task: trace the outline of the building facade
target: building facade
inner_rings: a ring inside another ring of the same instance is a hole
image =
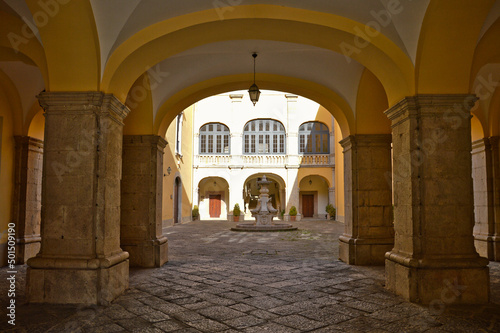
[[[251,218],[250,209],[256,208],[258,193],[257,181],[264,175],[273,182],[270,186],[270,195],[274,206],[286,220],[293,205],[298,211],[297,218],[324,218],[326,214],[325,207],[330,203],[335,206],[335,185],[334,120],[331,114],[314,102],[297,95],[267,91],[262,94],[257,106],[253,106],[246,92],[233,92],[207,98],[195,104],[194,110],[193,167],[193,204],[199,206],[201,219],[231,219],[234,205],[238,203],[245,218]]]

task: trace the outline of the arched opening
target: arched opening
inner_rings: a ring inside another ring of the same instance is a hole
[[[229,184],[224,178],[218,177],[209,177],[202,179],[199,183],[199,206],[200,220],[219,219],[226,219],[229,208]]]
[[[256,208],[260,192],[259,193],[260,187],[256,182],[261,180],[263,175],[265,175],[268,181],[273,182],[268,187],[269,191],[269,195],[273,207],[277,209],[279,213],[279,217],[281,217],[281,212],[286,208],[286,187],[283,178],[278,175],[271,173],[258,173],[252,175],[245,180],[243,187],[243,199],[245,207],[244,211],[246,219],[252,219],[250,210]]]
[[[302,178],[299,184],[300,191],[299,194],[299,209],[304,219],[322,219],[326,218],[326,213],[325,209],[329,202],[329,184],[327,180],[321,176],[315,175],[310,175]]]

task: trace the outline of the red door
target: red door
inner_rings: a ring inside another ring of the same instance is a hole
[[[220,217],[221,211],[221,195],[210,195],[209,198],[209,213],[211,218],[216,218]]]
[[[302,208],[303,217],[313,217],[314,213],[314,195],[303,195],[302,198]]]

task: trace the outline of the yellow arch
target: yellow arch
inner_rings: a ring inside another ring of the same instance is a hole
[[[14,129],[13,130],[14,135],[24,135],[23,126],[23,110],[21,100],[16,87],[8,75],[7,75],[0,69],[0,89],[4,92],[5,96],[10,107],[10,111],[12,115]]]
[[[43,139],[43,132],[45,123],[45,119],[43,115],[43,108],[40,106],[38,101],[36,100],[28,111],[27,115],[25,117],[23,127],[23,135],[29,135],[36,138]],[[30,132],[36,134],[31,135]]]
[[[362,75],[358,88],[356,107],[356,134],[391,134],[391,124],[388,118],[383,112],[388,109],[388,105],[387,96],[381,83],[368,69],[365,69]]]
[[[28,64],[37,66],[40,70],[43,78],[46,85],[48,85],[49,80],[44,48],[33,34],[31,38],[28,38],[32,32],[26,24],[22,20],[7,13],[0,11],[0,38],[1,60],[14,61],[21,61]]]
[[[499,136],[500,134],[500,87],[497,87],[494,92],[489,106],[489,135],[494,136]]]
[[[470,87],[471,91],[475,80],[482,67],[490,63],[500,63],[500,43],[498,42],[500,38],[500,19],[499,17],[483,36],[477,45],[474,56],[474,60],[471,73],[470,82]]]
[[[27,4],[35,19],[39,18],[40,24],[38,28],[44,46],[50,84],[46,85],[48,91],[100,91],[100,50],[97,30],[91,5],[89,0],[67,1],[62,3],[54,1],[58,8],[55,14],[48,13],[46,9],[39,6],[46,1],[32,0],[26,0]]]
[[[253,39],[281,41],[311,45],[341,53],[346,51],[345,45],[356,47],[355,41],[363,41],[367,46],[350,54],[351,58],[359,62],[369,69],[377,76],[384,86],[391,102],[395,102],[405,96],[414,94],[414,67],[408,56],[387,37],[358,22],[340,16],[300,9],[271,5],[247,5],[236,7],[225,15],[224,20],[220,20],[215,10],[206,10],[177,17],[155,24],[140,31],[119,46],[110,57],[105,68],[102,83],[102,89],[124,100],[129,89],[137,78],[147,69],[176,54],[197,46],[226,40]],[[369,32],[375,37],[365,40],[354,33],[357,29]]]
[[[153,100],[149,77],[148,73],[146,72],[138,78],[129,92],[129,96],[127,98],[126,104],[129,108],[131,110],[124,120],[124,127],[123,131],[124,135],[140,135],[153,134]]]
[[[326,108],[335,118],[339,124],[344,137],[349,135],[354,127],[354,118],[352,110],[346,101],[336,93],[329,89],[321,85],[306,80],[271,74],[259,74],[258,84],[261,89],[265,89],[289,92],[300,95],[315,101]],[[247,89],[253,83],[253,78],[252,74],[241,74],[237,75],[224,76],[204,81],[184,89],[168,99],[158,110],[155,120],[154,130],[158,135],[163,136],[166,132],[169,125],[176,115],[192,104],[204,98],[227,91]]]
[[[298,182],[297,183],[300,188],[300,183],[307,177],[313,177],[313,176],[321,178],[326,182],[328,188],[331,187],[332,179],[331,174],[331,169],[327,168],[323,168],[327,171],[322,174],[321,171],[325,171],[321,169],[312,171],[311,169],[299,169],[299,172],[297,178],[298,178]]]
[[[451,93],[456,94],[469,92],[471,67],[475,49],[480,31],[492,5],[496,0],[470,1],[431,0],[422,24],[417,53],[416,66],[416,85],[418,94],[444,94]]]

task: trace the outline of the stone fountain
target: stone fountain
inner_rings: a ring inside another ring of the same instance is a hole
[[[286,231],[297,230],[297,227],[287,223],[276,223],[272,220],[277,214],[278,210],[273,207],[268,193],[269,193],[268,185],[273,182],[267,180],[265,174],[260,181],[256,183],[261,186],[260,193],[257,205],[255,209],[250,210],[252,215],[255,219],[255,222],[251,223],[240,223],[235,227],[230,229],[234,231]]]

